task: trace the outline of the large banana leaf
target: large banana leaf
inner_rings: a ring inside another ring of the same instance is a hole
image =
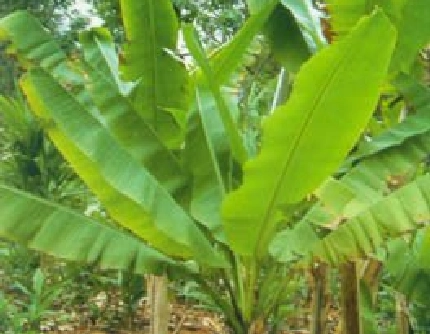
[[[165,189],[131,156],[115,141],[104,127],[93,117],[63,88],[47,73],[39,69],[35,69],[27,73],[21,84],[33,109],[45,122],[47,132],[77,172],[97,195],[105,206],[116,220],[150,243],[150,244],[168,254],[180,256],[188,256],[192,253],[204,263],[217,264],[219,259],[204,235],[199,230],[193,221],[173,199]]]
[[[375,203],[342,225],[322,239],[314,243],[292,250],[288,244],[290,236],[299,237],[297,233],[284,233],[276,239],[276,244],[272,244],[272,253],[280,261],[291,260],[291,254],[295,251],[299,254],[304,255],[310,253],[312,257],[336,265],[355,258],[362,258],[374,253],[387,241],[396,237],[411,233],[427,225],[430,217],[430,175],[427,174],[418,178],[414,181]],[[305,231],[304,236],[309,236],[313,234],[302,227],[299,231]],[[285,254],[282,250],[282,245],[285,245]]]
[[[266,247],[274,232],[276,224],[276,215],[280,206],[297,203],[336,169],[351,148],[370,117],[377,102],[379,94],[379,88],[385,76],[395,41],[395,31],[388,20],[382,12],[378,11],[373,16],[363,19],[346,39],[323,50],[303,66],[297,77],[294,89],[287,104],[276,109],[273,115],[263,124],[263,136],[261,152],[257,158],[245,164],[243,185],[237,190],[228,195],[223,206],[223,215],[227,236],[233,249],[243,255],[264,255]],[[362,84],[365,79],[366,85]]]
[[[411,233],[427,225],[430,218],[430,175],[424,175],[407,185],[403,187],[371,206],[366,210],[350,220],[326,237],[312,249],[313,256],[329,262],[333,264],[338,264],[352,258],[359,258],[376,252],[377,248],[381,246],[385,240],[408,233]]]
[[[409,301],[413,302],[417,302],[423,305],[429,305],[429,301],[427,297],[430,292],[428,282],[430,278],[430,272],[428,266],[428,259],[421,258],[419,254],[422,250],[428,254],[429,250],[428,246],[429,238],[429,228],[419,232],[412,242],[408,242],[403,238],[398,238],[390,242],[387,246],[387,256],[384,260],[384,266],[391,277],[391,285],[395,290],[400,292],[406,296]]]
[[[100,63],[103,58],[102,51],[103,44],[99,40],[96,30],[91,35],[87,34],[83,44],[88,64],[85,68],[88,79],[87,86],[93,100],[100,111],[99,119],[120,144],[134,159],[138,161],[172,194],[184,187],[186,182],[185,174],[179,162],[167,148],[151,127],[141,118],[128,98],[122,95],[117,85],[118,79],[108,71],[107,61],[97,66],[96,60]]]
[[[155,134],[153,130],[140,119],[129,101],[119,93],[130,91],[130,85],[123,82],[119,79],[118,64],[115,48],[108,33],[102,29],[95,30],[83,33],[81,37],[85,58],[98,72],[87,67],[88,75],[93,79],[91,84],[87,85],[93,94],[94,100],[102,110],[101,114],[97,111],[92,111],[102,122],[131,153],[136,159],[143,162],[146,168],[158,178],[172,193],[184,184],[184,180],[180,166]],[[44,67],[63,83],[68,85],[72,71],[63,52],[56,42],[41,26],[37,20],[26,12],[19,12],[4,19],[0,25],[5,33],[5,37],[13,41],[12,45],[24,64]],[[85,101],[87,107],[92,103],[89,99],[88,92],[80,88],[80,92],[76,92],[77,87],[73,85],[73,90],[81,102]],[[28,28],[32,33],[31,40],[27,39],[27,34],[15,34]],[[55,66],[49,66],[51,58],[58,60]],[[163,160],[166,164],[160,164]],[[75,78],[79,78],[76,73]]]
[[[174,109],[183,113],[188,109],[188,97],[189,93],[188,76],[185,66],[171,55],[176,49],[178,30],[178,22],[172,4],[170,0],[152,0],[138,1],[120,0],[122,15],[127,41],[124,50],[124,63],[122,67],[125,80],[138,82],[132,96],[134,104],[139,113],[154,129],[169,146],[179,146],[182,140],[178,125],[168,110]]]
[[[305,216],[304,220],[317,225],[334,228],[344,220],[355,216],[368,208],[368,206],[378,201],[385,195],[413,180],[420,171],[420,165],[427,156],[430,149],[430,131],[410,139],[400,146],[390,148],[379,153],[378,155],[370,157],[360,163],[339,180],[355,196],[347,198],[340,207],[335,208],[326,201],[326,198],[321,197],[320,202]]]
[[[303,219],[314,224],[334,229],[343,219],[352,217],[365,208],[393,190],[409,182],[416,174],[422,161],[426,158],[430,149],[429,142],[430,134],[429,121],[430,117],[429,110],[430,94],[426,88],[408,79],[398,85],[409,101],[418,108],[415,115],[407,117],[405,121],[374,138],[365,145],[360,147],[359,151],[349,161],[355,162],[355,166],[346,172],[339,181],[343,188],[349,189],[348,193],[354,195],[350,196],[338,191],[333,191],[335,199],[331,200],[326,194],[318,194],[320,200],[308,213]],[[337,207],[333,207],[335,202]],[[410,94],[412,89],[414,93]]]
[[[265,1],[264,6],[253,14],[245,23],[241,29],[236,33],[232,40],[225,45],[219,52],[212,57],[211,62],[216,83],[222,84],[229,79],[231,74],[240,64],[242,60],[242,56],[246,51],[249,45],[257,33],[259,33],[268,19],[278,1],[276,0],[272,0],[268,1]]]
[[[413,106],[415,113],[410,116],[406,117],[404,121],[390,128],[386,131],[368,141],[361,143],[355,153],[347,159],[351,163],[368,156],[376,154],[383,150],[400,145],[408,139],[424,133],[430,130],[430,89],[418,82],[410,76],[400,74],[394,82],[395,85],[405,98],[409,104]]]
[[[57,42],[34,16],[25,11],[18,11],[5,17],[0,20],[0,39],[8,43],[8,52],[17,57],[21,67],[28,69],[35,67],[42,67],[50,73],[63,85],[67,87],[88,110],[93,116],[99,113],[93,105],[88,93],[84,88],[84,77],[77,61],[69,60]]]
[[[67,59],[66,55],[60,47],[43,28],[36,18],[25,11],[18,11],[5,17],[0,20],[0,39],[4,41],[11,41],[12,43],[8,45],[8,53],[17,54],[18,59],[23,66],[40,66],[58,75],[66,70],[65,60]]]
[[[0,236],[23,244],[32,249],[64,259],[92,263],[106,269],[130,269],[136,273],[162,273],[167,267],[180,265],[168,257],[152,249],[131,235],[95,221],[71,210],[33,196],[23,192],[0,185]]]
[[[367,15],[377,6],[381,7],[394,23],[400,21],[404,5],[409,1],[407,0],[351,0],[347,1],[339,0],[326,0],[325,2],[327,11],[329,16],[330,27],[336,38],[341,38],[347,35],[363,15]]]
[[[421,48],[425,47],[430,41],[430,8],[427,0],[410,0],[405,3],[403,9],[401,19],[396,26],[398,33],[398,39],[391,66],[391,70],[394,72],[401,70],[407,73],[409,70]]]
[[[430,8],[427,0],[353,0],[349,1],[337,0],[326,0],[327,8],[330,18],[331,27],[336,35],[342,36],[346,35],[359,19],[362,16],[369,13],[377,6],[382,8],[395,26],[398,32],[398,38],[391,65],[390,72],[396,73],[399,71],[409,72],[410,68],[414,61],[420,49],[424,47],[430,40]]]

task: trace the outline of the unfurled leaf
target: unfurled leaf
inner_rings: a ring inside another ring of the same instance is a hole
[[[157,134],[138,114],[135,108],[127,97],[122,95],[114,75],[107,71],[107,66],[102,64],[98,65],[91,62],[90,62],[89,54],[87,59],[89,63],[85,66],[88,79],[86,86],[95,104],[100,111],[98,118],[101,122],[110,132],[118,142],[133,158],[139,162],[173,195],[185,186],[186,178],[185,174],[179,162],[163,143]],[[91,36],[86,36],[85,48],[90,49],[96,52],[98,45],[97,38],[91,39]],[[101,59],[98,55],[97,59]]]
[[[220,264],[220,258],[213,250],[207,239],[183,209],[175,202],[166,189],[162,187],[150,173],[125,150],[114,139],[105,128],[80,105],[78,101],[58,84],[51,76],[42,70],[31,70],[21,83],[32,108],[47,124],[46,129],[53,141],[75,170],[96,194],[107,209],[116,220],[155,247],[168,254],[187,257],[194,254],[202,259],[204,263]]]
[[[138,83],[132,94],[133,104],[143,119],[147,122],[169,147],[179,147],[181,143],[183,134],[179,131],[180,127],[167,109],[171,108],[184,111],[188,110],[189,96],[189,89],[188,76],[185,66],[170,54],[176,51],[178,32],[178,21],[170,0],[153,0],[137,1],[121,0],[121,8],[127,42],[124,48],[124,61],[121,67],[125,80]]]
[[[312,255],[317,258],[335,265],[351,259],[364,257],[375,253],[380,246],[387,240],[404,234],[411,233],[427,225],[430,218],[430,207],[429,203],[430,195],[430,175],[424,175],[371,206],[366,210],[350,220],[316,244],[311,251]]]
[[[67,260],[78,261],[95,264],[105,269],[131,270],[136,273],[162,273],[166,267],[175,266],[175,262],[168,257],[152,249],[134,237],[88,218],[68,209],[17,190],[0,185],[0,209],[2,213],[0,217],[0,236],[23,244],[32,249]]]
[[[228,195],[223,206],[223,215],[227,236],[233,249],[243,255],[251,255],[264,256],[269,242],[276,228],[279,206],[297,203],[307,194],[312,191],[328,176],[335,171],[352,147],[371,116],[378,100],[380,87],[386,74],[395,42],[395,31],[387,18],[380,10],[372,15],[362,20],[348,37],[320,52],[303,66],[297,77],[292,94],[286,105],[278,107],[270,118],[263,124],[263,135],[261,152],[257,158],[245,164],[243,185],[237,190]]]

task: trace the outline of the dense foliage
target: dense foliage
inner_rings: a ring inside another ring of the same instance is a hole
[[[430,16],[424,1],[355,1],[353,6],[336,0],[327,0],[319,11],[311,1],[194,2],[161,0],[135,1],[99,2],[99,12],[110,13],[105,22],[115,28],[113,37],[107,29],[96,28],[79,33],[79,49],[70,53],[29,12],[19,11],[0,20],[0,37],[8,43],[8,53],[15,55],[22,70],[19,80],[25,101],[2,100],[6,118],[14,110],[22,111],[24,142],[10,132],[12,147],[19,141],[25,158],[21,182],[0,186],[0,236],[56,257],[132,274],[155,273],[194,283],[206,300],[222,313],[228,326],[237,334],[275,333],[285,316],[285,297],[291,294],[291,282],[298,271],[308,269],[313,278],[312,331],[318,334],[323,328],[326,265],[340,269],[342,299],[358,301],[343,304],[343,329],[348,333],[378,333],[377,319],[372,316],[377,306],[378,281],[383,263],[388,270],[390,288],[420,303],[427,303],[419,297],[427,292],[428,262],[428,230],[430,187],[428,163],[430,121],[427,114],[430,99],[422,51],[430,39]],[[78,178],[91,190],[101,208],[98,215],[81,214],[88,200],[80,200],[81,212],[54,195],[63,181],[85,190]],[[43,162],[48,148],[57,158],[49,161],[60,167],[56,173]],[[35,176],[42,175],[46,167],[49,191]],[[34,272],[34,282],[44,280],[42,271]],[[21,165],[22,157],[12,155],[11,164]],[[37,181],[37,192],[27,187]],[[122,26],[116,19],[120,7]],[[64,164],[56,150],[68,161]]]

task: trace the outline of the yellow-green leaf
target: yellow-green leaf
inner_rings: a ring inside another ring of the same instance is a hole
[[[238,189],[227,196],[223,206],[223,215],[226,233],[232,248],[240,254],[263,256],[267,251],[267,246],[276,228],[276,216],[280,206],[299,202],[304,196],[312,191],[328,176],[334,172],[352,147],[367,123],[378,101],[380,87],[386,75],[396,38],[396,33],[389,20],[381,11],[376,11],[372,16],[362,19],[348,37],[324,49],[304,65],[298,75],[289,101],[284,105],[277,108],[272,116],[263,124],[263,135],[261,152],[257,158],[245,164],[243,185]]]

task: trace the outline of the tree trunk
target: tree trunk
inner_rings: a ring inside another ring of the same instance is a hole
[[[375,306],[377,301],[377,296],[379,281],[379,277],[382,271],[382,263],[375,259],[371,258],[366,261],[366,266],[363,274],[362,277],[363,282],[367,285],[371,293],[372,305]]]
[[[341,292],[342,314],[342,324],[343,334],[361,334],[359,303],[359,282],[356,262],[349,261],[342,265],[340,269],[341,283]]]
[[[328,300],[328,283],[327,285],[328,268],[326,264],[319,263],[321,264],[315,264],[311,271],[311,284],[312,295],[311,308],[312,312],[311,325],[311,334],[324,334],[327,330],[326,326],[327,322]]]
[[[397,333],[400,334],[408,334],[409,332],[409,321],[408,308],[407,301],[404,295],[400,294],[401,293],[396,293],[396,317],[397,329],[398,329]]]
[[[364,261],[360,261],[363,266],[363,274],[361,275],[360,288],[360,299],[361,321],[361,331],[366,334],[372,334],[379,333],[376,314],[377,296],[380,275],[382,270],[382,263],[376,259],[370,258]]]
[[[151,312],[150,313],[150,334],[168,334],[168,327],[170,315],[168,299],[168,282],[166,276],[158,276],[150,275],[147,280],[147,284],[148,298]]]

